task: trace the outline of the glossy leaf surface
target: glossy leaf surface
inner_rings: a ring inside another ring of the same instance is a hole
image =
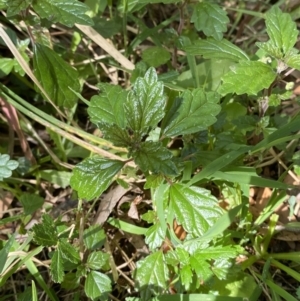
[[[108,294],[111,290],[111,282],[110,278],[106,275],[100,272],[96,271],[91,271],[88,275],[86,279],[84,289],[87,296],[93,300],[97,299],[102,296],[103,300],[108,300]]]
[[[209,191],[205,189],[197,187],[187,187],[181,184],[175,184],[170,187],[170,206],[174,212],[176,219],[177,223],[183,226],[184,229],[189,233],[196,236],[202,236],[216,221],[223,213],[221,208],[219,207],[217,199],[211,195]]]
[[[89,16],[85,14],[89,7],[83,3],[79,1],[75,0],[39,0],[37,1],[33,1],[33,6],[34,10],[38,13],[41,18],[45,18],[51,20],[51,22],[58,22],[69,27],[73,27],[75,23],[86,25],[93,25],[93,21]]]
[[[125,162],[107,159],[96,156],[86,159],[77,165],[73,171],[70,183],[73,189],[77,190],[80,198],[84,198],[90,200],[101,195],[108,187],[111,183],[115,175],[120,171]]]
[[[51,259],[50,269],[50,273],[53,281],[57,283],[61,283],[63,281],[64,277],[63,262],[63,258],[60,250],[56,250],[53,255]]]
[[[181,103],[176,105],[177,107],[172,115],[171,119],[168,124],[166,124],[163,130],[163,135],[168,136],[184,135],[194,133],[205,129],[217,121],[216,120],[215,116],[219,113],[221,108],[218,104],[219,98],[219,94],[212,92],[205,92],[200,88],[192,91],[187,90],[180,96]]]

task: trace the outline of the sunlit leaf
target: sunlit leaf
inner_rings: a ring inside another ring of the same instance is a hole
[[[93,252],[89,254],[87,261],[87,263],[86,263],[88,268],[96,270],[100,269],[106,264],[109,259],[109,254],[104,253],[100,251],[96,252]]]
[[[217,199],[213,196],[212,196],[208,190],[198,187],[190,186],[192,187],[187,187],[181,184],[173,184],[170,188],[170,205],[175,215],[177,223],[183,226],[186,231],[196,236],[200,236],[204,234],[216,221],[223,213],[222,209],[219,207]]]
[[[91,271],[88,275],[85,281],[85,283],[84,290],[87,296],[93,300],[97,299],[101,296],[103,300],[108,300],[108,295],[111,291],[111,282],[110,278],[106,275],[100,272],[96,271]]]
[[[223,83],[219,90],[220,93],[224,95],[226,94],[233,93],[240,95],[242,94],[255,95],[262,90],[268,88],[272,83],[276,77],[276,73],[272,69],[271,67],[261,62],[257,61],[241,61],[238,65],[232,67],[230,72],[229,72],[223,76]]]
[[[56,250],[53,255],[51,259],[50,269],[50,273],[53,281],[57,283],[61,283],[63,281],[64,277],[63,259],[60,250]]]
[[[73,172],[70,183],[73,189],[77,190],[80,198],[84,198],[90,200],[101,195],[108,187],[111,183],[115,175],[120,171],[125,162],[107,159],[95,156],[84,160],[76,166]]]

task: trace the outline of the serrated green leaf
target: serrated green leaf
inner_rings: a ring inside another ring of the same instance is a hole
[[[8,4],[7,15],[5,15],[9,18],[15,15],[16,15],[23,10],[24,10],[29,7],[30,3],[31,5],[32,0],[9,0],[9,6]]]
[[[165,175],[176,175],[178,172],[176,167],[173,161],[171,160],[173,155],[168,149],[162,146],[160,142],[144,141],[146,142],[141,142],[138,149],[132,151],[132,155],[136,163],[138,164],[142,171],[146,172],[150,171],[154,173],[161,173]]]
[[[73,263],[78,263],[80,260],[79,250],[78,252],[75,247],[68,242],[67,239],[60,239],[58,245],[58,249],[61,253],[62,258],[67,260]]]
[[[187,265],[189,264],[190,260],[190,256],[188,252],[184,249],[180,247],[177,247],[175,251],[179,261],[182,266]]]
[[[87,261],[87,267],[91,269],[98,270],[102,268],[107,262],[109,259],[109,254],[104,253],[100,251],[96,252],[92,252],[91,254],[89,254]]]
[[[114,144],[114,145],[122,147],[130,147],[134,142],[135,141],[133,136],[130,136],[127,130],[123,129],[116,125],[113,125],[103,124],[100,126],[102,133],[103,133],[106,140],[108,140]]]
[[[280,95],[276,94],[271,94],[269,97],[268,102],[269,106],[272,106],[276,107],[280,105],[281,104],[281,100]]]
[[[156,188],[161,184],[164,179],[163,175],[148,175],[146,178],[146,182],[144,186],[144,189]]]
[[[284,13],[280,10],[278,6],[273,6],[266,14],[266,22],[267,32],[270,38],[269,43],[281,51],[282,57],[286,55],[294,46],[297,40],[298,33],[296,24],[288,13]]]
[[[96,156],[89,158],[85,159],[74,168],[70,183],[73,189],[77,190],[80,198],[84,198],[88,200],[92,200],[93,198],[98,197],[105,191],[112,182],[114,177],[121,169],[124,165],[124,162],[115,160],[106,159]]]
[[[163,117],[166,100],[163,91],[163,83],[158,81],[156,72],[154,68],[150,68],[145,74],[144,78],[138,78],[135,83],[133,89],[129,93],[127,99],[125,103],[125,111],[128,127],[133,131],[139,141],[151,128],[154,128]]]
[[[162,251],[158,251],[151,254],[144,259],[137,262],[137,267],[135,277],[136,285],[140,293],[143,300],[148,300],[152,295],[161,294],[167,287],[169,279],[169,272],[166,264],[164,259],[164,255]]]
[[[80,92],[79,76],[76,70],[73,68],[66,62],[56,53],[51,49],[46,46],[39,44],[35,44],[34,51],[33,62],[34,68],[34,72],[37,78],[41,83],[43,87],[53,101],[59,106],[66,108],[72,108],[75,104],[77,100],[77,96],[69,89],[69,87],[76,92]]]
[[[34,0],[33,3],[33,7],[36,13],[42,18],[46,18],[53,23],[58,22],[67,26],[72,27],[76,23],[84,25],[93,25],[93,21],[89,16],[85,14],[89,9],[89,7],[80,1],[74,0]]]
[[[165,127],[163,130],[163,135],[168,136],[173,136],[184,135],[194,133],[206,129],[216,121],[215,116],[220,112],[221,108],[217,103],[219,100],[219,94],[212,92],[204,92],[203,88],[199,88],[191,91],[187,90],[181,95],[182,100],[181,104],[178,109],[173,115],[173,117]]]
[[[153,67],[157,67],[168,62],[170,60],[171,56],[169,52],[165,48],[157,46],[153,46],[155,47],[150,47],[143,51],[142,56],[143,61],[147,63],[149,66]]]
[[[200,260],[216,260],[234,258],[244,252],[242,248],[240,246],[236,245],[237,246],[214,246],[203,249],[197,250],[193,255],[194,257],[199,259]]]
[[[61,253],[60,250],[56,250],[53,255],[51,260],[50,269],[50,273],[53,281],[57,283],[61,283],[64,279],[64,273],[63,262],[63,258]]]
[[[237,62],[241,60],[249,60],[248,55],[238,47],[233,44],[229,41],[225,39],[219,40],[219,41],[212,38],[209,38],[204,40],[204,39],[196,41],[193,45],[185,46],[184,49],[188,54],[193,55],[202,55],[204,58],[209,59],[215,58],[220,59],[228,59]]]
[[[186,290],[188,290],[190,289],[190,285],[192,282],[193,275],[192,270],[190,265],[185,265],[180,268],[180,277],[181,281],[184,286]]]
[[[225,280],[228,276],[230,271],[233,267],[233,266],[232,262],[227,259],[222,259],[216,259],[212,267],[212,270],[215,275],[221,280]]]
[[[88,228],[89,229],[84,230],[83,235],[84,245],[85,243],[86,248],[90,250],[94,250],[98,248],[101,248],[104,244],[104,243],[106,236],[104,231],[101,227],[100,225],[93,225]]]
[[[7,178],[11,176],[12,174],[12,170],[16,169],[19,165],[19,163],[18,162],[14,160],[10,160],[10,156],[6,154],[0,154],[0,181],[4,180],[3,179],[3,178]]]
[[[40,245],[45,246],[53,246],[57,244],[58,238],[58,234],[53,220],[48,214],[44,214],[42,217],[42,222],[39,224],[35,224],[33,228],[32,229],[34,233],[33,239]]]
[[[88,113],[92,122],[97,125],[101,128],[101,124],[105,123],[109,125],[117,124],[121,129],[125,128],[126,124],[124,109],[124,103],[127,97],[127,92],[119,86],[112,85],[106,84],[100,84],[101,94],[92,97],[90,103],[88,110]]]
[[[145,241],[151,250],[153,250],[161,246],[164,241],[166,237],[166,233],[161,227],[159,222],[155,222],[147,231],[145,234],[146,238]]]
[[[196,273],[199,280],[204,282],[209,280],[213,275],[210,264],[204,260],[200,259],[202,258],[197,258],[193,256],[191,256],[190,261],[191,266]]]
[[[292,54],[294,55],[289,55],[285,58],[284,62],[285,60],[286,65],[292,68],[294,68],[300,70],[300,54]]]
[[[181,184],[175,184],[170,187],[170,205],[175,215],[177,223],[182,226],[187,232],[196,236],[202,236],[216,221],[223,213],[222,209],[218,206],[218,202],[216,198],[210,194],[208,190],[202,188],[191,186],[192,187],[187,187]]]
[[[97,271],[91,271],[88,275],[85,282],[84,290],[87,296],[93,300],[98,299],[96,298],[103,297],[100,299],[107,300],[108,300],[108,295],[111,291],[111,281],[109,277],[104,274]]]
[[[221,7],[216,4],[208,2],[202,2],[195,5],[193,13],[191,18],[191,22],[195,23],[195,26],[198,31],[203,31],[206,36],[211,36],[220,41],[223,37],[223,33],[227,30],[227,23],[229,23],[229,19],[226,14],[226,13]]]
[[[257,95],[258,92],[270,86],[276,77],[276,73],[272,69],[271,67],[261,62],[257,61],[241,61],[239,64],[231,68],[232,70],[223,76],[223,83],[218,92],[223,95],[231,93],[235,93],[239,95],[244,94],[253,95]]]
[[[44,198],[40,197],[40,196],[35,194],[23,193],[20,197],[20,199],[19,200],[22,205],[24,209],[24,213],[27,215],[31,215],[32,214],[38,209],[42,207],[44,203]]]

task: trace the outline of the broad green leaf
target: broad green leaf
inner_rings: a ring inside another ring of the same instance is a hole
[[[285,62],[289,67],[294,68],[300,70],[300,54],[292,54],[294,55],[290,55],[285,58]]]
[[[202,55],[204,58],[209,59],[215,58],[218,59],[226,59],[238,62],[238,61],[243,60],[250,60],[246,53],[226,39],[216,40],[212,38],[207,39],[203,39],[196,41],[193,45],[185,46],[184,49],[188,54],[193,55]]]
[[[284,13],[280,10],[278,6],[273,6],[266,14],[266,22],[267,32],[271,40],[268,42],[276,48],[279,49],[283,57],[292,49],[295,44],[297,40],[298,33],[296,24],[288,13]]]
[[[163,130],[163,135],[168,136],[173,136],[184,135],[194,133],[206,129],[211,125],[217,121],[215,117],[220,111],[221,107],[217,104],[219,100],[219,94],[212,92],[206,92],[201,88],[190,91],[186,90],[181,96],[181,103],[179,107],[168,124],[166,124]]]
[[[106,84],[101,84],[100,87],[101,91],[100,94],[92,97],[90,103],[88,110],[89,117],[93,123],[97,125],[101,128],[101,124],[106,124],[111,125],[116,124],[121,128],[125,128],[126,124],[124,109],[124,104],[128,93],[119,86]]]
[[[153,67],[157,67],[168,62],[170,60],[171,56],[169,52],[165,48],[157,46],[153,46],[155,47],[150,47],[143,51],[142,56],[143,61],[147,63],[149,66]]]
[[[276,73],[272,69],[271,67],[261,62],[257,61],[240,61],[239,64],[231,68],[231,71],[223,76],[223,83],[219,90],[222,95],[225,95],[231,93],[235,93],[239,95],[244,94],[252,95],[256,95],[262,90],[270,87],[270,86],[276,77]]]
[[[135,143],[135,137],[129,135],[129,134],[128,130],[120,128],[118,125],[113,125],[103,124],[99,126],[104,135],[105,139],[113,143],[114,145],[122,147],[129,147],[133,144]]]
[[[65,239],[60,239],[58,245],[58,249],[61,253],[62,258],[63,258],[73,263],[77,263],[80,262],[80,258],[79,251]]]
[[[15,170],[19,165],[19,163],[18,162],[14,160],[10,160],[10,156],[6,154],[0,154],[0,181],[3,181],[4,178],[7,178],[11,176],[12,174],[12,170]]]
[[[151,254],[145,258],[137,262],[137,267],[135,276],[136,286],[140,293],[143,300],[147,300],[153,295],[161,294],[167,287],[169,280],[169,272],[166,264],[164,259],[164,255],[161,250]]]
[[[212,278],[213,274],[211,270],[211,268],[210,264],[206,261],[200,258],[193,256],[191,256],[190,261],[191,267],[195,270],[196,274],[200,281],[206,282],[207,281]]]
[[[88,256],[87,263],[86,263],[88,268],[92,269],[97,270],[101,269],[107,262],[109,259],[109,254],[104,253],[100,251],[96,252],[93,252]]]
[[[41,83],[43,87],[53,101],[59,106],[66,108],[72,108],[76,103],[77,97],[69,88],[79,93],[80,89],[79,76],[76,70],[72,67],[66,62],[56,53],[51,49],[46,46],[40,44],[36,44],[34,48],[34,54],[33,58],[34,72],[37,78]]]
[[[132,155],[136,163],[138,164],[142,171],[146,172],[161,173],[165,175],[176,175],[178,172],[176,167],[172,159],[173,155],[168,149],[162,146],[160,142],[145,141],[140,143],[139,148],[132,151]]]
[[[243,248],[238,245],[234,245],[232,246],[212,246],[205,249],[201,249],[196,251],[193,255],[196,259],[201,260],[217,260],[234,258],[244,252]]]
[[[107,159],[96,156],[85,159],[74,168],[70,183],[73,189],[77,190],[80,198],[84,198],[88,200],[92,200],[93,198],[98,197],[105,191],[112,182],[115,175],[120,171],[125,162]]]
[[[9,6],[8,4],[7,15],[5,15],[9,18],[13,16],[18,14],[19,13],[23,10],[27,9],[31,3],[33,1],[31,0],[9,0]]]
[[[213,272],[216,277],[221,280],[225,280],[230,274],[230,271],[233,270],[234,266],[233,265],[232,260],[224,259],[220,258],[222,259],[216,259],[213,264],[212,269]]]
[[[100,248],[104,245],[104,243],[106,236],[104,231],[101,227],[100,225],[93,225],[88,228],[84,230],[83,234],[83,238],[84,242],[86,248],[90,250],[94,250]]]
[[[34,233],[33,237],[36,242],[40,245],[45,246],[53,246],[57,244],[58,238],[58,234],[53,220],[48,214],[44,214],[42,217],[42,222],[39,224],[35,224],[32,229]]]
[[[111,279],[106,275],[97,271],[91,271],[88,275],[85,282],[84,290],[87,296],[93,300],[97,300],[100,296],[102,300],[108,300],[108,295],[111,291]]]
[[[146,182],[144,186],[144,189],[156,188],[161,184],[164,179],[163,175],[148,175],[146,178]]]
[[[175,184],[170,187],[170,207],[173,211],[176,218],[177,223],[183,227],[187,232],[195,236],[202,236],[216,221],[223,213],[223,210],[219,207],[217,199],[211,195],[209,191],[205,189],[197,187],[188,187],[181,184]]]
[[[40,197],[39,195],[27,193],[23,193],[20,197],[20,199],[19,200],[22,205],[23,206],[25,215],[29,215],[33,214],[36,210],[42,207],[44,203],[44,198]]]
[[[148,132],[150,128],[155,128],[159,121],[163,118],[166,99],[163,93],[163,83],[158,81],[156,72],[154,68],[150,68],[145,74],[144,78],[138,78],[135,83],[133,89],[129,93],[127,99],[125,103],[125,113],[128,125],[140,141],[141,137]]]
[[[35,11],[41,18],[45,18],[49,20],[53,23],[58,22],[69,27],[73,27],[75,23],[86,25],[93,25],[93,21],[89,16],[85,14],[89,9],[89,7],[83,3],[79,1],[75,0],[39,0],[37,1],[33,1],[33,7]]]
[[[0,78],[7,76],[12,70],[15,65],[15,60],[11,58],[0,58]]]
[[[42,179],[46,180],[51,183],[59,186],[63,188],[65,188],[70,185],[70,180],[72,173],[70,172],[65,171],[49,170],[43,170],[38,172],[40,173],[38,174]]]
[[[203,31],[206,36],[211,36],[220,41],[223,37],[223,33],[227,30],[227,23],[229,23],[229,19],[227,16],[225,11],[219,6],[216,4],[212,3],[208,2],[202,2],[194,5],[194,10],[192,15],[191,20],[195,25],[196,29],[199,31]]]
[[[192,269],[190,265],[185,265],[180,268],[180,278],[182,283],[186,290],[189,290],[190,288],[190,284],[192,283],[193,275]]]
[[[53,281],[57,283],[61,283],[63,281],[64,277],[64,276],[63,258],[61,252],[59,249],[55,251],[52,258],[51,257],[50,272],[51,276]]]
[[[166,237],[166,234],[161,227],[160,223],[156,221],[147,231],[145,234],[146,238],[145,241],[151,250],[153,250],[161,246],[164,241]]]

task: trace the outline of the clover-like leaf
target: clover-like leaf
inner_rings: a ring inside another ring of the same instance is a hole
[[[12,175],[12,171],[16,169],[19,165],[19,163],[18,162],[14,160],[10,160],[10,156],[6,154],[0,154],[0,181],[1,181],[5,178],[7,178],[11,176]]]
[[[59,106],[67,108],[72,108],[77,100],[77,96],[68,88],[72,88],[75,92],[79,92],[80,88],[79,77],[77,71],[61,58],[58,54],[48,47],[41,44],[36,44],[34,48],[34,56],[33,58],[34,72],[36,76],[41,83],[43,87],[52,100]]]
[[[87,296],[93,300],[100,298],[103,300],[108,300],[108,295],[111,291],[111,279],[106,275],[100,272],[96,271],[91,271],[87,276],[85,283],[84,290]]]
[[[45,246],[53,246],[57,244],[58,240],[58,234],[53,220],[48,214],[44,214],[42,217],[42,222],[39,224],[35,224],[33,228],[32,229],[34,233],[33,237],[36,242],[40,245]]]
[[[70,27],[74,26],[75,23],[86,25],[93,25],[93,20],[85,13],[90,9],[87,5],[79,1],[75,0],[38,0],[33,2],[33,7],[35,11],[41,18],[45,18],[49,20],[53,23],[54,22],[58,22],[67,26]]]
[[[173,211],[176,218],[177,223],[183,226],[183,227],[187,232],[196,236],[200,236],[204,234],[215,222],[222,214],[222,209],[219,207],[217,199],[213,196],[212,196],[208,190],[202,188],[191,186],[192,187],[187,187],[181,184],[175,184],[170,187],[170,206]]]
[[[219,93],[224,94],[235,93],[239,95],[244,94],[255,95],[262,90],[269,87],[272,83],[276,77],[276,74],[271,67],[261,62],[257,61],[241,61],[238,65],[231,67],[231,71],[225,74],[222,79],[223,83],[219,90]]]
[[[150,68],[145,74],[144,78],[139,77],[136,81],[133,88],[129,93],[127,99],[125,103],[125,113],[127,121],[128,126],[133,132],[139,140],[144,135],[152,128],[156,127],[159,121],[163,118],[166,99],[163,93],[163,84],[157,80],[157,76],[156,72],[154,68]]]
[[[206,36],[211,36],[220,41],[223,37],[223,33],[227,30],[227,23],[229,23],[229,19],[226,14],[226,13],[221,7],[216,4],[208,2],[209,1],[205,1],[199,3],[194,6],[194,10],[192,15],[191,20],[195,25],[196,29],[199,31],[203,31]]]
[[[135,161],[144,172],[150,171],[154,173],[161,173],[165,175],[176,175],[178,172],[176,167],[172,159],[173,155],[168,149],[162,146],[160,142],[145,141],[140,143],[138,147],[132,151],[132,155]]]
[[[145,258],[137,262],[137,267],[135,277],[136,285],[140,293],[143,300],[148,300],[152,294],[154,295],[162,293],[167,287],[169,279],[169,272],[165,261],[163,252],[161,250],[151,254]]]
[[[125,163],[121,161],[106,159],[97,156],[93,156],[84,160],[75,167],[71,178],[70,183],[73,189],[77,190],[80,198],[84,198],[88,200],[98,197],[106,190],[113,180],[114,176],[119,172]]]
[[[171,136],[184,135],[194,133],[206,129],[216,121],[215,117],[220,111],[221,107],[217,103],[219,100],[219,95],[214,92],[206,92],[201,88],[199,88],[191,91],[187,90],[181,95],[181,104],[176,103],[175,106],[179,108],[172,114],[172,118],[169,120],[168,124],[164,125],[163,135],[167,136]],[[174,111],[171,109],[172,113]]]
[[[185,46],[184,49],[188,54],[195,55],[202,55],[204,58],[209,59],[215,58],[216,59],[227,59],[238,62],[240,60],[249,60],[248,55],[238,47],[229,41],[225,39],[220,40],[216,40],[212,38],[202,39],[197,41],[192,45]]]

